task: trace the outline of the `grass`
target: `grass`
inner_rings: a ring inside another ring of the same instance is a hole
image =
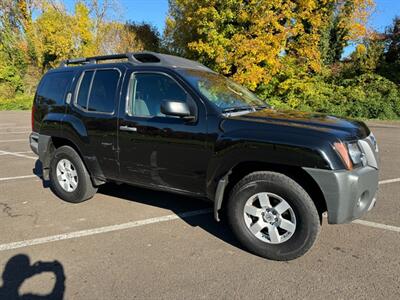
[[[5,110],[30,110],[32,106],[33,100],[33,95],[29,95],[21,94],[22,95],[18,95],[14,98],[10,99],[0,99],[0,111]]]

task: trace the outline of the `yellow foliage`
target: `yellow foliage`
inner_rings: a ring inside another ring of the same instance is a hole
[[[337,9],[341,12],[339,13],[340,19],[339,27],[348,31],[348,33],[343,39],[355,41],[360,41],[364,38],[370,33],[367,26],[368,21],[370,16],[375,8],[375,0],[337,0]]]
[[[165,36],[173,40],[174,46],[179,45],[186,51],[185,55],[200,60],[209,65],[217,71],[232,77],[237,81],[254,90],[260,84],[267,83],[278,73],[286,67],[283,63],[285,56],[293,56],[306,72],[321,72],[321,57],[319,49],[320,33],[328,18],[329,6],[334,0],[251,0],[247,1],[235,0],[199,0],[195,2],[191,0],[175,0],[172,4],[169,17],[166,24]]]

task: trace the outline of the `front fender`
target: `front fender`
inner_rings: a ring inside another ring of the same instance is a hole
[[[286,141],[278,141],[271,139],[256,139],[250,140],[252,135],[260,137],[260,134],[246,132],[246,140],[244,137],[232,138],[232,133],[229,137],[222,137],[217,141],[214,154],[210,161],[207,171],[207,194],[210,199],[214,199],[218,181],[234,168],[240,164],[245,163],[260,163],[293,167],[305,167],[323,169],[333,169],[332,163],[327,157],[332,154],[327,152],[332,148],[326,145],[322,146],[322,142],[309,139],[303,137],[303,143],[296,143],[292,140],[293,144],[289,144],[290,137],[286,136]]]

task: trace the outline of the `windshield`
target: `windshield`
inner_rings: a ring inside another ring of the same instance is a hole
[[[194,88],[224,112],[230,112],[244,110],[253,110],[268,107],[266,103],[261,100],[256,96],[244,87],[228,79],[221,75],[214,73],[205,71],[193,70],[180,70],[179,72],[185,77]]]

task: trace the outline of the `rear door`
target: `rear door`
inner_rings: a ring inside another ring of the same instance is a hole
[[[119,139],[119,156],[121,175],[124,181],[146,185],[150,185],[199,194],[204,194],[205,190],[207,168],[211,153],[206,144],[207,133],[206,118],[206,111],[202,102],[191,95],[184,86],[174,75],[162,72],[142,71],[131,73],[126,101],[120,108]],[[163,115],[160,111],[160,105],[163,100],[175,100],[187,103],[196,117],[196,121],[188,121],[181,118]]]
[[[107,178],[117,178],[119,174],[119,169],[117,159],[117,105],[119,98],[123,77],[124,69],[120,68],[98,68],[94,69],[86,69],[82,71],[77,82],[73,98],[70,115],[79,119],[83,124],[83,128],[79,129],[82,133],[85,160],[93,164],[94,167],[98,167],[100,172]]]

